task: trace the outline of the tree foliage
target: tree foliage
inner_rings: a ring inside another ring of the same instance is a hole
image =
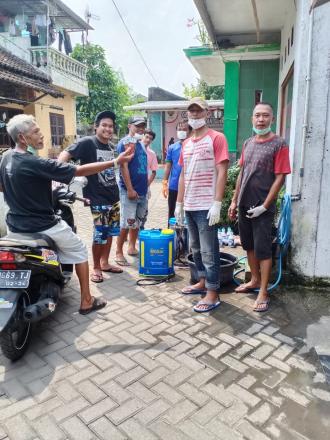
[[[85,97],[78,97],[76,102],[78,122],[82,125],[88,125],[92,124],[97,113],[104,110],[113,110],[117,117],[116,121],[118,126],[123,130],[127,123],[128,113],[123,110],[124,106],[133,104],[135,100],[131,89],[125,82],[121,73],[116,71],[106,62],[105,51],[101,46],[92,44],[83,45],[77,44],[74,49],[72,55],[73,58],[87,65],[87,77],[89,92],[89,96]]]
[[[202,20],[193,18],[192,19],[188,19],[187,23],[187,27],[190,27],[197,26],[198,32],[198,33],[195,37],[195,39],[197,39],[201,45],[208,46],[206,45],[211,45],[211,41],[208,34],[207,30]]]
[[[198,78],[197,85],[192,84],[188,85],[183,83],[184,90],[183,92],[185,97],[190,98],[198,96],[198,97],[202,97],[205,99],[224,99],[224,86],[210,86],[204,81]]]
[[[222,203],[220,225],[224,226],[227,225],[234,225],[235,221],[230,220],[228,216],[228,210],[235,191],[236,181],[240,171],[240,167],[236,161],[228,170],[228,175],[227,180],[224,197]]]

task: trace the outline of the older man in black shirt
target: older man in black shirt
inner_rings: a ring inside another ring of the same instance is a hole
[[[82,315],[106,306],[106,301],[102,298],[93,298],[90,293],[88,259],[86,247],[79,238],[63,220],[58,221],[53,209],[51,183],[54,180],[68,184],[74,176],[88,176],[130,160],[132,156],[130,151],[123,152],[117,159],[111,161],[92,163],[76,167],[70,164],[64,164],[53,160],[40,158],[31,154],[27,150],[29,146],[37,150],[44,148],[43,136],[37,123],[32,115],[19,114],[13,117],[7,124],[7,130],[16,144],[15,148],[3,157],[0,166],[0,190],[4,192],[5,199],[9,207],[7,218],[8,229],[13,233],[25,233],[42,232],[52,238],[57,245],[60,262],[64,264],[75,264],[81,288],[81,303],[79,311]]]

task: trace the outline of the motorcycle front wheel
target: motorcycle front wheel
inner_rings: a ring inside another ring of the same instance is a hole
[[[25,292],[20,298],[18,302],[15,314],[10,323],[5,330],[0,333],[0,347],[4,356],[13,361],[20,359],[25,353],[31,340],[31,323],[24,321],[23,315],[24,309],[30,304],[29,295]]]

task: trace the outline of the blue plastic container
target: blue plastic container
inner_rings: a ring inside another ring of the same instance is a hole
[[[165,276],[174,274],[174,241],[175,235],[173,230],[169,229],[164,229],[162,230],[143,230],[139,232],[139,274],[145,276]]]
[[[173,229],[174,229],[174,228],[176,225],[176,219],[175,217],[171,217],[169,220],[169,227]]]

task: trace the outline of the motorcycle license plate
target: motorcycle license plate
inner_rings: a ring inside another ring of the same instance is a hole
[[[28,287],[31,274],[31,270],[0,270],[0,289],[3,288],[26,288]]]

